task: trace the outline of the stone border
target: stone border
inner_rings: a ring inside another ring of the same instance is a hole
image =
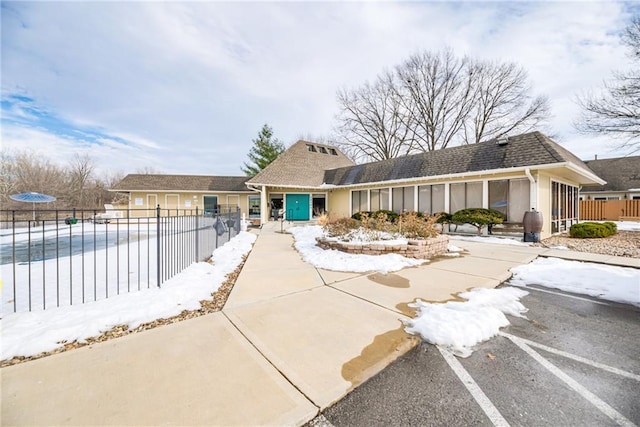
[[[448,250],[449,236],[443,235],[438,235],[437,237],[424,240],[408,240],[407,245],[400,245],[364,244],[358,244],[328,240],[322,237],[316,238],[317,245],[323,249],[333,249],[352,254],[379,255],[394,253],[410,258],[421,259],[427,259],[445,254]]]

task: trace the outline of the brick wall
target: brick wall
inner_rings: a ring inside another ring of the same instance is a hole
[[[449,241],[449,236],[444,235],[440,235],[435,238],[424,240],[408,240],[408,244],[404,245],[359,244],[344,242],[330,241],[323,238],[316,238],[317,245],[324,249],[334,249],[353,254],[382,255],[392,253],[399,254],[408,258],[427,259],[446,253]]]

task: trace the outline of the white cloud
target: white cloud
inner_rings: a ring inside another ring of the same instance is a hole
[[[553,108],[552,132],[561,136],[561,142],[579,156],[591,158],[596,152],[610,157],[619,153],[605,148],[602,140],[576,135],[571,126],[579,111],[573,100],[576,93],[600,85],[613,69],[625,66],[627,59],[618,36],[629,18],[626,4],[605,2],[517,3],[332,3],[263,2],[116,3],[2,3],[3,93],[23,92],[67,122],[103,130],[106,135],[124,139],[135,147],[135,155],[125,149],[120,153],[93,151],[107,167],[121,163],[128,173],[152,163],[153,168],[179,173],[238,174],[252,142],[264,122],[273,126],[276,136],[288,144],[301,134],[330,135],[337,107],[334,94],[339,87],[359,85],[419,50],[451,47],[456,53],[519,62],[529,71],[535,92],[549,95]],[[32,140],[32,129],[26,127],[21,138],[17,126],[10,128],[12,140]],[[49,142],[68,147],[73,141],[52,137]]]

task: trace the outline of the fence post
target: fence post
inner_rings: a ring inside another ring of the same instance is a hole
[[[198,207],[196,207],[195,212],[196,212],[195,221],[195,262],[199,262],[199,232],[200,234],[199,225],[199,216]]]
[[[160,288],[161,286],[161,233],[160,218],[161,220],[160,211],[160,205],[158,204],[156,208],[157,234],[157,287]]]

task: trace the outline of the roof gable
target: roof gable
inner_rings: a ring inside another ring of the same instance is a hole
[[[338,149],[332,146],[300,140],[286,150],[264,169],[248,181],[247,184],[293,187],[318,187],[324,183],[324,170],[354,165],[355,164]]]
[[[596,174],[608,182],[603,186],[586,186],[582,188],[582,192],[597,191],[627,191],[633,188],[640,188],[640,156],[629,156],[627,157],[604,159],[585,161],[586,165]]]
[[[325,183],[336,185],[348,185],[457,174],[481,171],[563,163],[569,163],[589,173],[588,167],[577,157],[541,133],[533,132],[508,138],[508,143],[498,144],[495,139],[475,144],[454,147],[349,167],[328,170],[325,174]]]
[[[193,191],[204,192],[208,191],[233,192],[250,192],[245,183],[250,177],[242,176],[212,176],[190,175],[171,175],[149,174],[129,174],[111,189],[117,191]]]

